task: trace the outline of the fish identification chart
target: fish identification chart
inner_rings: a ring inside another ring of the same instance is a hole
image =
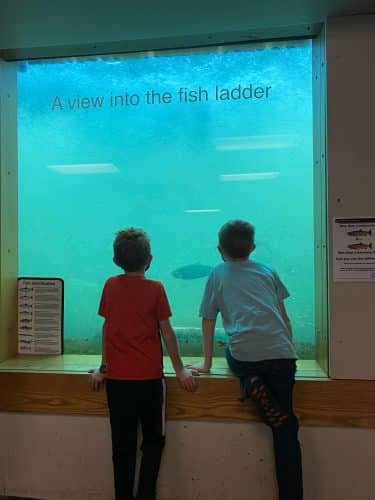
[[[18,354],[62,354],[63,350],[63,316],[64,284],[61,279],[47,278],[18,278]]]
[[[334,264],[333,269],[335,282],[344,282],[375,281],[375,217],[361,217],[357,218],[334,218],[333,225],[333,254]]]

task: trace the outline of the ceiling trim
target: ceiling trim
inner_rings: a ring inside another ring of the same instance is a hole
[[[269,29],[226,32],[158,38],[129,40],[83,44],[7,49],[0,49],[0,59],[7,61],[70,57],[132,53],[179,49],[190,49],[200,47],[210,47],[220,45],[247,43],[264,43],[268,41],[276,41],[303,38],[309,38],[317,36],[321,31],[323,23],[273,28]]]

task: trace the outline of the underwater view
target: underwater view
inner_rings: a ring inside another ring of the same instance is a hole
[[[147,276],[163,282],[173,311],[172,323],[176,330],[183,356],[201,356],[199,305],[208,274],[221,260],[217,248],[217,234],[221,225],[231,219],[244,219],[255,225],[256,250],[250,257],[275,267],[291,295],[285,304],[292,322],[297,350],[301,358],[315,358],[313,136],[312,103],[312,40],[299,41],[222,47],[107,57],[30,61],[18,64],[19,257],[19,275],[23,277],[50,277],[63,279],[65,288],[64,352],[92,354],[101,352],[101,319],[97,313],[102,288],[108,276],[122,273],[113,263],[112,243],[117,231],[128,226],[142,227],[151,237],[153,260]],[[219,320],[214,355],[223,356],[226,337]]]

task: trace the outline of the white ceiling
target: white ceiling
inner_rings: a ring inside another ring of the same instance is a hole
[[[345,15],[359,13],[375,13],[375,0],[204,0],[134,0],[0,0],[0,51],[4,52],[15,49],[24,49],[93,44],[102,44],[130,40],[151,40],[155,39],[237,32],[243,32],[249,36],[275,28],[306,25],[322,22],[329,16]]]

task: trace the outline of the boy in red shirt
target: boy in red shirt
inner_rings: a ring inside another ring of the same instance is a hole
[[[104,287],[99,308],[99,314],[104,317],[102,363],[100,368],[91,371],[91,386],[93,390],[98,390],[102,387],[105,379],[111,427],[115,491],[115,500],[134,500],[133,493],[136,461],[138,421],[141,425],[143,438],[142,447],[143,455],[141,465],[136,500],[155,500],[156,485],[165,438],[165,382],[163,375],[161,333],[177,377],[182,387],[191,392],[197,388],[197,381],[190,370],[184,367],[181,359],[175,334],[169,320],[171,310],[162,283],[145,278],[145,272],[149,267],[152,259],[149,239],[145,232],[139,229],[129,228],[118,233],[114,242],[114,263],[124,270],[124,274],[109,278]]]

